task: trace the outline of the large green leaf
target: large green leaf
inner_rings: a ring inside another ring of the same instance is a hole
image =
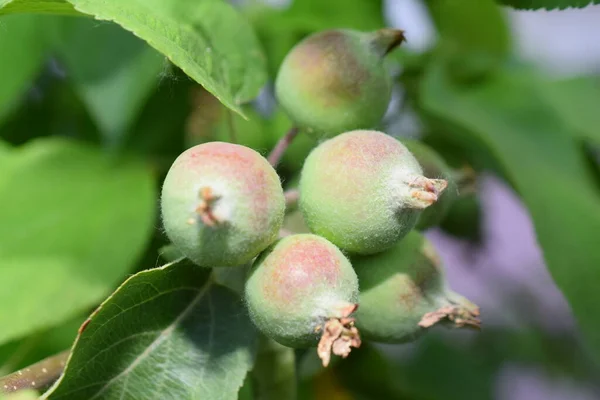
[[[537,91],[538,83],[535,71],[523,70],[502,70],[479,85],[461,86],[452,83],[437,64],[427,74],[422,89],[422,106],[434,115],[464,129],[459,139],[464,142],[477,143],[489,151],[521,196],[532,216],[539,242],[549,269],[555,281],[567,298],[594,355],[600,360],[600,293],[597,288],[600,277],[600,252],[598,248],[598,235],[600,231],[600,197],[586,167],[577,142],[559,115],[544,103]]]
[[[69,0],[79,12],[92,15],[97,19],[113,21],[146,41],[153,47],[165,55],[192,78],[201,84],[229,108],[241,113],[240,104],[254,98],[266,81],[266,72],[265,59],[257,39],[248,22],[231,6],[225,2],[208,0],[195,1],[189,0],[132,0],[125,2],[121,0]]]
[[[579,77],[556,81],[545,81],[541,83],[540,90],[546,100],[554,109],[572,128],[575,134],[580,137],[600,145],[600,79],[587,77]]]
[[[58,30],[57,46],[59,50],[59,56],[65,64],[67,74],[85,103],[108,143],[113,144],[120,142],[126,132],[131,126],[151,92],[157,86],[159,77],[164,65],[164,57],[144,42],[115,24],[109,23],[102,23],[89,19],[63,18],[57,26]]]
[[[0,21],[0,124],[13,109],[33,80],[40,69],[44,61],[46,45],[42,37],[42,32],[39,18],[35,16],[24,15],[4,16]]]
[[[534,9],[555,9],[578,8],[582,8],[592,4],[599,4],[600,0],[496,0],[502,4],[511,6],[518,9],[525,9],[529,10]]]
[[[267,79],[266,61],[258,40],[250,24],[234,7],[223,1],[213,0],[128,0],[68,0],[77,12],[95,17],[95,19],[113,21],[147,42],[218,98],[224,105],[243,115],[239,105],[256,97]],[[0,9],[4,6],[12,12],[36,12],[35,4],[42,4],[36,11],[72,14],[72,10],[59,1],[23,0],[15,0],[14,4],[5,0],[1,0]]]
[[[83,15],[74,10],[73,4],[71,4],[65,0],[0,0],[0,14],[19,13],[57,14],[68,15]]]
[[[441,50],[451,57],[451,67],[454,75],[462,77],[468,77],[486,72],[501,63],[510,51],[511,45],[509,30],[505,14],[501,8],[492,0],[427,0],[426,3],[440,35]]]
[[[144,248],[153,228],[155,211],[155,198],[152,177],[148,168],[135,160],[110,157],[93,148],[58,139],[36,141],[29,145],[13,150],[8,159],[0,164],[0,275],[0,343],[23,336],[31,332],[55,325],[93,306],[103,299],[132,266]]]
[[[100,399],[162,399],[212,399],[216,400],[237,399],[238,392],[253,362],[255,350],[255,332],[240,299],[234,292],[215,284],[207,277],[208,271],[181,260],[156,269],[141,272],[130,278],[92,314],[86,327],[75,343],[63,377],[45,397],[51,399],[87,400]]]

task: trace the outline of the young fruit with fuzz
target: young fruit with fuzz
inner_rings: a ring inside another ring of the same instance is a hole
[[[360,281],[360,294],[359,301],[360,307],[356,313],[356,323],[364,337],[370,340],[387,343],[401,343],[414,340],[428,328],[439,323],[456,327],[465,327],[479,328],[479,308],[462,296],[450,290],[447,285],[439,257],[430,242],[418,232],[412,231],[394,247],[384,252],[370,256],[358,256],[353,258],[352,262]]]
[[[245,300],[252,319],[261,332],[281,344],[291,347],[308,347],[318,344],[318,352],[323,361],[324,365],[328,364],[331,353],[347,357],[351,348],[360,346],[360,339],[351,314],[356,310],[358,295],[358,282],[357,277],[350,263],[337,247],[322,237],[310,234],[296,234],[281,239],[266,250],[255,262],[249,274],[245,289]]]
[[[308,37],[295,46],[285,58],[278,72],[275,83],[276,96],[280,104],[297,126],[304,131],[317,137],[330,137],[348,130],[363,128],[374,128],[379,124],[387,109],[391,95],[391,79],[384,65],[384,56],[403,42],[404,38],[403,30],[382,29],[374,32],[362,32],[351,30],[330,30],[317,33]]]
[[[423,230],[439,225],[458,196],[458,190],[455,182],[453,178],[453,171],[448,165],[443,158],[430,147],[420,141],[407,139],[402,139],[401,141],[418,161],[422,168],[425,176],[433,178],[439,178],[445,180],[448,184],[446,189],[440,195],[435,204],[422,211],[419,217],[416,225],[416,229]]]
[[[166,233],[170,240],[187,257],[197,264],[203,266],[237,266],[249,262],[276,239],[283,222],[285,203],[283,192],[278,175],[265,159],[257,152],[244,146],[220,142],[209,142],[188,149],[175,160],[167,175],[162,189],[161,204],[163,222]]]
[[[300,183],[300,206],[307,224],[311,231],[326,238],[339,247],[347,251],[360,254],[373,254],[391,247],[414,227],[421,211],[435,203],[446,186],[446,180],[425,178],[418,162],[405,146],[396,139],[381,132],[360,130],[345,133],[322,143],[311,152],[303,167]]]

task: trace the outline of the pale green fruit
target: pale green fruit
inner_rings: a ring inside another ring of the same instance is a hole
[[[275,83],[276,96],[280,104],[297,126],[307,133],[320,138],[333,136],[348,130],[376,128],[387,110],[391,95],[391,79],[384,65],[384,56],[404,40],[403,32],[395,29],[382,29],[374,32],[362,32],[351,30],[330,30],[313,34],[296,45],[288,54],[280,67]]]
[[[350,263],[338,248],[324,238],[310,234],[296,234],[281,239],[264,252],[254,263],[246,283],[245,298],[252,320],[262,333],[280,343],[292,347],[302,347],[315,346],[322,334],[326,323],[331,320],[346,318],[354,311],[358,295],[358,280]]]
[[[352,262],[360,282],[359,308],[356,313],[356,323],[363,336],[370,340],[389,343],[400,343],[413,340],[430,327],[441,321],[456,326],[479,327],[478,307],[448,288],[439,256],[429,241],[418,232],[412,231],[406,237],[391,249],[375,255],[353,257]]]
[[[276,239],[283,222],[285,203],[283,192],[278,175],[267,161],[257,152],[244,146],[220,142],[209,142],[188,149],[175,160],[167,175],[162,189],[161,204],[162,216],[165,232],[171,241],[182,253],[196,264],[209,267],[226,266],[237,266],[249,262]]]
[[[311,231],[326,238],[342,249],[353,253],[373,254],[391,247],[414,227],[421,211],[434,203],[446,186],[445,180],[425,178],[418,162],[405,146],[393,137],[377,131],[351,131],[326,141],[313,150],[304,164],[300,182],[300,206],[307,224]]]

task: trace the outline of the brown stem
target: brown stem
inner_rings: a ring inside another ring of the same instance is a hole
[[[267,158],[270,164],[274,167],[279,163],[284,154],[286,150],[300,131],[297,127],[292,127],[278,142],[271,152]]]
[[[299,190],[297,189],[291,189],[284,192],[284,193],[286,208],[287,209],[293,208],[297,205],[299,198]]]
[[[9,393],[25,389],[40,389],[46,387],[58,379],[62,373],[66,364],[70,351],[68,350],[42,360],[37,363],[18,371],[4,377],[0,378],[0,393]]]

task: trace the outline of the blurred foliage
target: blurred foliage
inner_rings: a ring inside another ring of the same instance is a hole
[[[591,4],[599,4],[600,0],[498,0],[499,3],[517,8],[518,9],[532,10],[537,9],[563,9],[575,7],[585,7]]]
[[[33,12],[37,13],[46,14],[71,15],[81,16],[84,14],[77,12],[72,4],[63,0],[0,0],[0,14],[21,13]]]
[[[119,145],[128,129],[135,120],[141,108],[157,84],[157,78],[164,67],[164,57],[139,39],[115,25],[82,18],[63,18],[55,26],[55,47],[58,59],[64,66],[64,74],[68,75],[76,90],[85,103],[108,145]]]
[[[133,273],[163,264],[168,253],[159,258],[166,241],[157,218],[157,190],[171,162],[187,147],[210,140],[234,141],[266,154],[293,124],[276,105],[268,86],[289,48],[311,33],[328,28],[376,29],[386,25],[383,0],[297,0],[284,7],[271,7],[264,1],[245,1],[236,8],[220,0],[68,0],[0,0],[0,25],[0,374],[8,373],[70,347],[85,316]],[[553,376],[566,377],[586,385],[595,385],[600,357],[599,235],[600,229],[600,115],[600,81],[598,76],[576,76],[558,80],[515,58],[506,14],[491,0],[428,0],[424,1],[440,36],[436,46],[422,55],[400,50],[390,61],[405,97],[390,109],[390,120],[410,114],[418,121],[418,137],[433,148],[455,171],[470,171],[472,181],[458,181],[459,193],[440,225],[446,233],[481,244],[484,212],[476,185],[480,173],[492,173],[504,179],[520,195],[534,222],[537,238],[552,277],[567,299],[581,330],[556,334],[526,324],[518,329],[491,327],[474,336],[429,335],[413,346],[377,346],[367,343],[346,360],[336,360],[327,372],[315,364],[313,352],[297,352],[301,399],[494,399],[497,374],[510,362],[533,366]],[[152,347],[155,330],[168,333],[158,356],[149,359],[192,375],[189,359],[168,356],[169,345],[185,354],[193,346],[179,339],[188,335],[204,345],[202,334],[191,335],[187,324],[175,325],[173,336],[168,325],[190,305],[188,292],[179,289],[195,279],[202,286],[205,275],[168,268],[135,275],[111,297],[86,330],[107,323],[111,333],[92,338],[85,332],[78,338],[77,353],[61,391],[90,384],[96,374],[75,376],[72,372],[104,347],[106,356],[93,359],[97,370],[133,367],[135,356]],[[217,335],[243,332],[244,313],[234,293],[220,285],[239,291],[246,270],[220,271],[198,305],[197,320],[216,318]],[[317,142],[300,134],[283,158],[279,168],[287,188],[295,187],[303,161]],[[498,2],[518,8],[561,8],[588,5],[590,0],[502,0]],[[251,364],[247,362],[220,376],[229,393],[235,393]],[[142,308],[130,312],[132,322],[117,326],[109,314],[129,302]],[[307,231],[300,214],[296,209],[286,216],[286,230]],[[196,353],[197,359],[210,359],[218,370],[228,363],[218,352]],[[127,375],[136,389],[141,387],[145,373],[152,377],[152,364],[145,362],[142,373]],[[246,377],[239,398],[258,398],[253,380]],[[228,322],[212,309],[218,297],[226,299],[217,306],[240,318]],[[164,285],[163,290],[168,301],[152,303],[153,285]],[[131,352],[108,347],[139,333],[129,342]],[[118,381],[119,395],[126,392],[127,384]],[[212,384],[205,394],[226,388]],[[248,354],[237,348],[241,360]]]
[[[143,250],[154,221],[154,185],[148,168],[134,157],[112,157],[93,148],[62,139],[49,139],[36,140],[10,152],[3,164],[3,172],[0,179],[0,195],[3,199],[0,209],[0,258],[2,259],[0,301],[6,311],[0,313],[0,343],[23,336],[36,330],[54,325],[98,303],[107,295]],[[53,312],[39,306],[50,303]]]
[[[600,281],[600,270],[589,267],[600,264],[600,252],[596,251],[597,235],[600,230],[600,195],[584,162],[581,150],[558,115],[540,101],[536,89],[539,77],[528,70],[517,67],[501,70],[487,80],[485,85],[462,87],[454,83],[444,74],[443,65],[433,65],[423,83],[423,106],[433,113],[460,125],[465,129],[457,139],[477,143],[486,148],[497,161],[528,207],[536,227],[537,235],[551,273],[568,300],[596,356],[600,361],[600,327],[596,316],[600,310],[589,302],[597,292],[595,282]]]
[[[44,60],[46,48],[45,41],[41,39],[43,34],[40,17],[28,15],[2,17],[2,28],[6,32],[11,32],[10,35],[4,34],[0,35],[0,54],[11,54],[10,58],[3,55],[0,65],[0,74],[2,81],[0,88],[0,124],[5,119],[7,114],[18,105],[18,96],[28,88],[31,82],[40,69]]]

